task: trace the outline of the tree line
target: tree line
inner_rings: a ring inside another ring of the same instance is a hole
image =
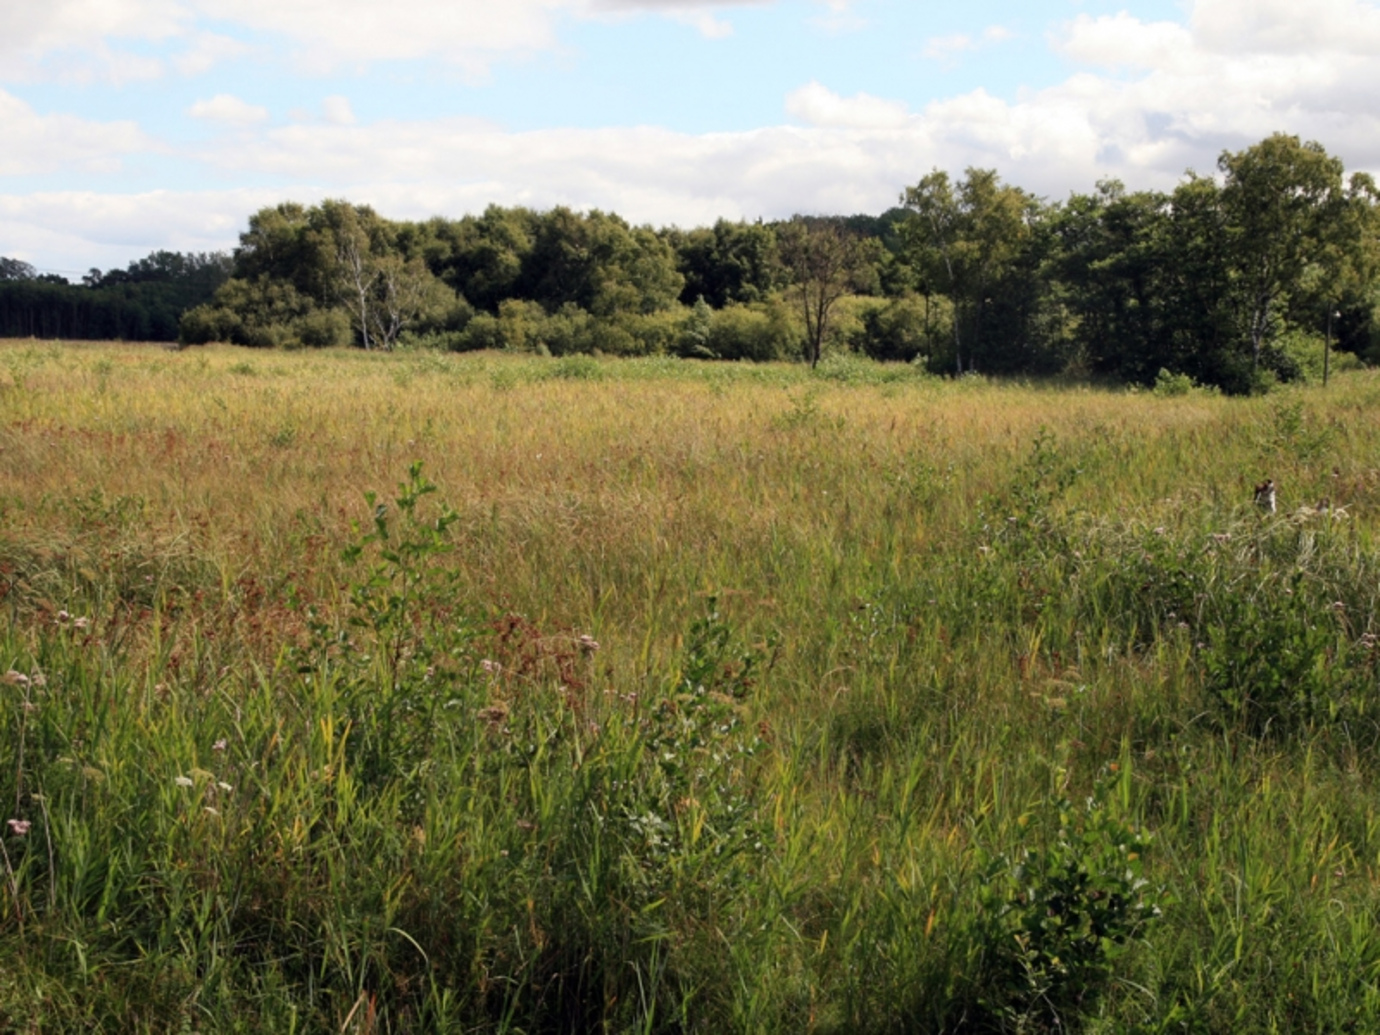
[[[481,215],[416,222],[391,220],[349,201],[276,205],[253,214],[233,257],[158,254],[113,274],[94,273],[80,286],[11,274],[12,260],[0,261],[0,333],[220,341],[259,346],[418,346],[763,360],[796,358],[815,363],[831,351],[852,350],[883,360],[923,363],[937,373],[1072,374],[1149,384],[1163,371],[1239,393],[1302,376],[1329,345],[1380,361],[1377,282],[1380,242],[1376,184],[1315,144],[1278,133],[1240,152],[1223,152],[1213,177],[1188,173],[1172,191],[1132,191],[1116,180],[1052,203],[1003,181],[996,171],[970,168],[959,179],[937,169],[903,192],[896,207],[879,216],[803,217],[774,222],[720,222],[694,229],[635,227],[613,213],[492,206]]]
[[[126,269],[104,272],[93,267],[77,285],[56,274],[39,274],[30,264],[11,258],[0,258],[0,337],[23,337],[176,342],[183,316],[194,307],[210,301],[231,275],[234,260],[224,253],[179,253],[162,250],[130,263]]]

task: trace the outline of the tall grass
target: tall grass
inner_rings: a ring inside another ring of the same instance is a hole
[[[814,373],[794,367],[466,356],[160,350],[28,343],[0,348],[0,790],[0,987],[0,1028],[21,1031],[455,1031],[459,1032],[1364,1031],[1380,1026],[1380,941],[1374,934],[1380,842],[1375,604],[1380,379],[1359,373],[1318,388],[1247,401],[929,379],[909,369],[837,362]],[[1280,484],[1281,512],[1258,513],[1249,488],[1266,475]]]

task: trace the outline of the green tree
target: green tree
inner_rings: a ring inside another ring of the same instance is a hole
[[[30,264],[21,260],[5,257],[0,257],[0,281],[27,281],[36,279],[37,274],[35,268]]]
[[[330,271],[331,301],[343,304],[350,312],[365,350],[375,347],[390,348],[397,333],[389,317],[381,311],[390,289],[385,270],[390,272],[395,298],[413,294],[404,288],[403,262],[396,254],[393,229],[368,206],[356,206],[344,201],[328,200],[311,213],[312,232],[310,238],[317,256]]]
[[[432,220],[426,257],[429,267],[454,290],[480,309],[496,314],[501,301],[517,296],[519,280],[532,247],[540,217],[529,209],[490,205],[480,217],[467,217],[458,221]]]
[[[595,210],[584,215],[560,206],[540,217],[531,249],[524,258],[521,275],[516,286],[518,297],[538,302],[551,314],[572,303],[596,316],[607,317],[622,313],[649,313],[668,308],[676,302],[684,283],[671,248],[648,227],[632,228],[620,217]]]
[[[1075,194],[1051,216],[1051,229],[1055,244],[1049,259],[1048,277],[1061,284],[1074,319],[1075,350],[1092,371],[1148,384],[1160,369],[1182,370],[1181,358],[1173,356],[1163,300],[1166,230],[1170,214],[1170,197],[1158,192],[1128,192],[1120,181],[1100,181],[1092,194]]]
[[[698,228],[688,231],[667,231],[663,236],[675,251],[679,270],[685,281],[680,301],[691,306],[701,297],[716,310],[733,303],[752,303],[764,301],[781,283],[781,270],[775,233],[771,227],[762,223],[732,222],[720,218],[712,228]]]
[[[796,218],[778,228],[777,234],[781,258],[792,279],[790,292],[804,321],[805,335],[805,357],[813,369],[819,362],[836,303],[843,297],[857,289],[864,271],[868,269],[870,250],[862,239],[844,230],[832,221]]]
[[[1278,332],[1287,299],[1301,288],[1308,267],[1314,263],[1341,262],[1348,251],[1347,242],[1339,240],[1338,228],[1346,224],[1347,196],[1343,186],[1343,164],[1314,142],[1301,143],[1296,136],[1276,134],[1238,153],[1223,152],[1217,165],[1225,177],[1221,201],[1230,236],[1232,263],[1240,283],[1253,367],[1259,366],[1263,346]]]
[[[918,270],[925,285],[935,285],[952,300],[956,311],[952,326],[956,372],[965,372],[965,344],[968,354],[967,370],[972,368],[972,353],[982,335],[984,314],[991,301],[992,290],[1014,264],[1030,238],[1030,218],[1033,199],[1020,189],[1003,184],[994,170],[967,169],[964,179],[955,185],[946,172],[935,170],[903,193],[902,201],[914,216],[904,231],[912,266]]]

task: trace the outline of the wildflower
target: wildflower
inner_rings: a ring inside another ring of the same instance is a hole
[[[72,617],[69,612],[64,609],[58,611],[56,615],[56,620],[60,623],[65,623],[71,620]]]
[[[0,680],[8,685],[23,686],[27,686],[30,682],[29,677],[11,668]]]
[[[90,619],[86,617],[79,617],[74,619],[73,620],[73,627],[79,630],[84,630],[90,625]]]
[[[228,793],[233,791],[233,786],[223,781],[218,781],[216,785],[222,792]]]
[[[499,663],[490,659],[484,659],[480,661],[480,667],[487,673],[493,675],[502,671],[502,665]]]
[[[1335,601],[1331,606],[1333,611],[1340,613],[1346,610],[1346,604],[1342,601]]]
[[[194,782],[191,778],[184,776],[177,776],[174,781],[177,786],[186,788],[190,788],[194,786]]]
[[[212,750],[216,752],[223,752],[227,749],[228,743],[225,738],[217,739],[212,746]]]
[[[10,818],[7,822],[12,834],[21,837],[27,835],[31,828],[31,821]]]
[[[35,672],[31,678],[31,682],[34,687],[39,688],[46,686],[46,677],[40,672]]]
[[[219,816],[218,810],[211,806],[204,806],[204,811],[210,814],[215,816]]]
[[[597,652],[600,648],[600,644],[588,634],[582,634],[578,639],[579,646],[584,652],[591,653]]]

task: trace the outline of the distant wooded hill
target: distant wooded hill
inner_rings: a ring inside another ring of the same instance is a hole
[[[483,215],[415,222],[387,220],[368,207],[334,199],[312,207],[287,202],[254,214],[233,256],[158,253],[113,273],[92,272],[79,287],[0,259],[0,332],[6,335],[228,342],[254,346],[427,346],[455,350],[498,348],[564,353],[663,354],[725,359],[819,359],[832,350],[856,350],[878,359],[923,362],[937,372],[1011,374],[1072,373],[1151,384],[1162,370],[1239,393],[1309,375],[1327,344],[1380,359],[1377,282],[1380,236],[1375,183],[1363,173],[1345,177],[1342,163],[1316,144],[1277,134],[1242,152],[1222,154],[1215,178],[1189,174],[1172,192],[1132,191],[1111,180],[1061,202],[1047,202],[1003,181],[994,170],[968,169],[960,180],[936,170],[902,193],[902,204],[880,216],[802,217],[780,222],[729,222],[694,229],[637,227],[609,212],[490,207]]]

